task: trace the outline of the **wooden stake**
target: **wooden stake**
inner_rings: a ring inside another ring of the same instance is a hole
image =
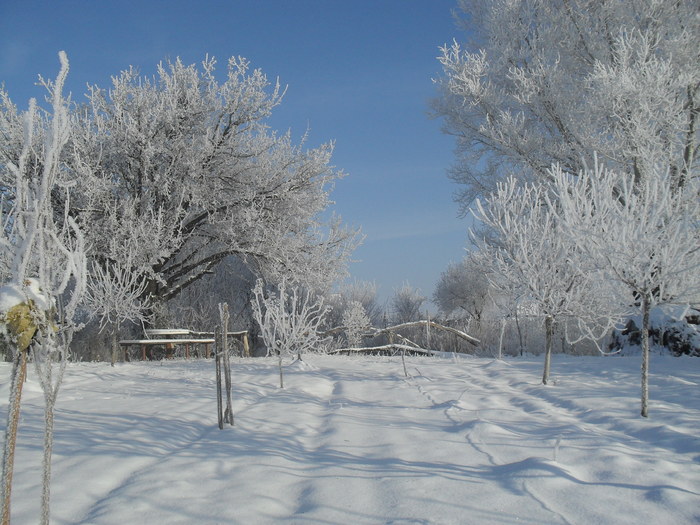
[[[221,333],[223,357],[223,367],[226,395],[226,410],[224,416],[224,422],[234,426],[234,420],[231,396],[231,380],[230,361],[228,349],[228,328],[230,316],[229,313],[229,308],[227,303],[223,303],[221,310],[221,320],[222,324],[221,329]]]
[[[220,354],[221,340],[221,333],[219,328],[217,326],[215,336],[215,359],[216,379],[217,401],[217,407],[218,425],[219,429],[223,429],[222,395],[221,372]]]

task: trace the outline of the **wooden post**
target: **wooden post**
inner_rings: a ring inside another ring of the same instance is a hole
[[[246,357],[250,357],[250,351],[247,330],[243,335],[243,344],[244,356]]]
[[[431,325],[430,316],[428,312],[427,316],[426,331],[426,349],[430,350],[431,346],[430,341],[431,336],[430,329]]]
[[[215,336],[215,352],[214,350],[215,358],[216,387],[217,393],[217,407],[218,425],[219,429],[223,429],[222,395],[221,374],[220,357],[221,335],[219,327],[216,327]]]
[[[224,416],[224,422],[234,425],[234,421],[231,397],[231,385],[230,362],[228,348],[228,328],[230,316],[229,313],[229,308],[227,303],[223,303],[220,307],[221,321],[221,339],[222,343],[221,348],[223,352],[223,366],[226,394],[226,410]]]

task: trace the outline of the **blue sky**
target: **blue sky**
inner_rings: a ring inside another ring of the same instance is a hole
[[[453,159],[453,140],[440,132],[440,122],[428,119],[428,100],[436,94],[431,79],[439,75],[438,47],[454,38],[464,39],[451,14],[457,0],[273,0],[63,1],[3,0],[0,4],[0,78],[15,103],[24,108],[29,97],[43,97],[42,89],[36,86],[37,74],[52,78],[58,70],[57,51],[66,50],[71,64],[67,87],[79,101],[88,82],[107,87],[111,76],[133,64],[150,76],[161,59],[180,57],[187,63],[200,62],[207,53],[218,58],[222,71],[229,56],[242,56],[288,88],[283,104],[275,110],[269,125],[281,131],[291,130],[297,140],[309,128],[309,147],[332,140],[337,142],[332,164],[349,175],[338,183],[333,194],[335,209],[349,225],[361,226],[367,240],[356,252],[350,269],[353,279],[376,282],[383,301],[406,281],[430,297],[442,270],[465,254],[468,222],[457,218],[457,205],[451,200],[455,187],[445,174]]]

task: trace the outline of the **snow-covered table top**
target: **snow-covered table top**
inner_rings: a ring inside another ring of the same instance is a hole
[[[147,336],[158,336],[179,335],[190,335],[191,331],[187,329],[146,329],[145,332]]]
[[[130,345],[134,344],[149,345],[184,344],[214,344],[216,339],[210,338],[191,338],[189,339],[140,339],[120,340],[119,345]]]

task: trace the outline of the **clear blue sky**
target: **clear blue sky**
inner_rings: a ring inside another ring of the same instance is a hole
[[[468,223],[457,217],[457,205],[451,200],[455,187],[445,174],[453,159],[453,139],[440,133],[440,123],[427,117],[427,102],[435,93],[432,81],[441,71],[437,59],[439,45],[464,37],[451,16],[457,0],[208,0],[74,1],[0,0],[0,78],[15,103],[24,108],[29,97],[43,97],[42,89],[35,85],[38,73],[52,79],[58,70],[57,51],[66,50],[71,64],[67,88],[80,101],[86,82],[108,87],[111,76],[133,64],[150,76],[161,59],[180,57],[187,63],[200,62],[207,53],[217,58],[223,70],[228,56],[244,56],[273,79],[289,87],[283,103],[275,111],[269,125],[283,132],[289,129],[297,139],[309,128],[311,147],[333,139],[336,143],[333,164],[348,174],[334,190],[335,209],[349,225],[361,226],[367,240],[356,252],[350,269],[353,279],[377,282],[382,301],[406,281],[430,297],[441,271],[464,255]]]

